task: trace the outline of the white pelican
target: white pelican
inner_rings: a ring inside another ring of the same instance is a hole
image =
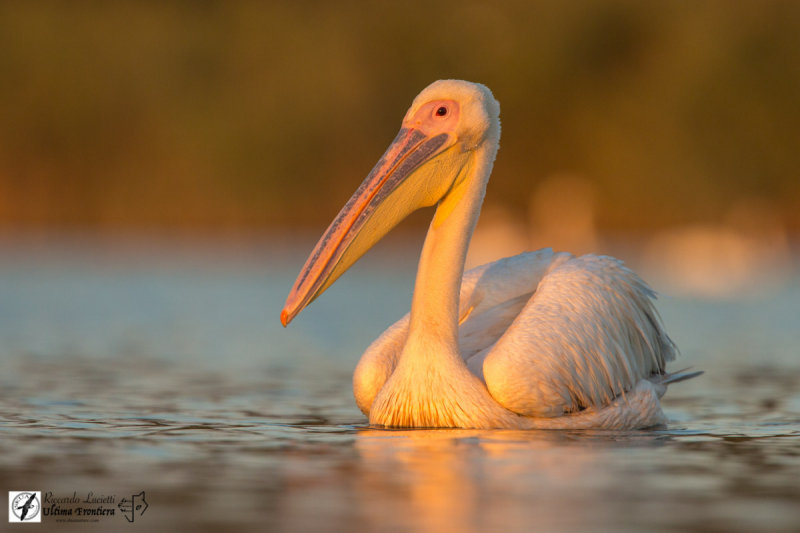
[[[463,81],[441,80],[425,88],[413,102],[394,141],[325,232],[310,255],[289,294],[280,318],[284,326],[326,289],[389,230],[417,208],[438,204],[419,261],[411,312],[388,329],[364,352],[353,379],[355,400],[372,425],[394,427],[523,428],[580,428],[633,429],[665,423],[659,401],[667,384],[696,374],[665,374],[665,363],[675,357],[675,349],[650,301],[655,293],[636,275],[614,258],[591,255],[579,257],[546,249],[504,259],[463,272],[466,256],[500,140],[499,104],[486,86]]]

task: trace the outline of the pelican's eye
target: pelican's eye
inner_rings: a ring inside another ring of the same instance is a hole
[[[448,108],[445,106],[441,106],[437,108],[435,112],[436,116],[441,117],[445,117],[448,113]]]

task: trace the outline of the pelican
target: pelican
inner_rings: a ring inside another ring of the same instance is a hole
[[[669,384],[698,374],[665,373],[665,363],[675,358],[676,347],[665,332],[653,304],[654,292],[618,259],[593,255],[576,256],[546,249],[506,258],[464,272],[465,260],[500,141],[499,104],[485,85],[457,80],[437,80],[415,98],[394,141],[324,233],[306,261],[280,313],[284,327],[406,216],[420,207],[437,206],[421,252],[410,313],[391,326],[369,346],[355,369],[353,384],[356,403],[372,425],[385,427],[509,429],[541,428],[586,429],[633,429],[665,424],[659,400]]]

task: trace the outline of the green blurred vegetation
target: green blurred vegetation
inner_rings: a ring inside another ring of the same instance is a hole
[[[538,181],[553,173],[570,172],[586,176],[597,188],[601,230],[653,229],[678,223],[718,220],[732,204],[746,197],[766,201],[789,229],[800,231],[800,1],[640,2],[428,2],[7,2],[0,3],[0,226],[186,228],[322,227],[361,181],[393,137],[412,98],[435,78],[461,78],[486,83],[502,104],[503,138],[487,201],[523,212]]]

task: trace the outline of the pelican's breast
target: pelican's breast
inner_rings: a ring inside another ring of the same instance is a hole
[[[353,379],[353,390],[357,406],[365,415],[369,415],[370,409],[376,396],[393,372],[400,354],[408,336],[410,314],[406,314],[386,330],[370,345],[362,356],[354,372]]]

